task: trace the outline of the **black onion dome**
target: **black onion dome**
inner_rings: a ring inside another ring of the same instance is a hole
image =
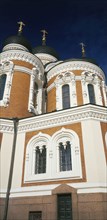
[[[53,56],[58,59],[59,59],[59,56],[56,51],[52,48],[48,46],[44,45],[40,46],[38,46],[33,49],[33,54],[42,53],[49,54]]]
[[[31,52],[32,50],[30,43],[28,41],[24,36],[20,35],[13,35],[15,36],[11,36],[6,39],[3,44],[3,47],[7,46],[6,45],[14,43],[15,44],[19,44],[24,46],[25,47]]]
[[[84,58],[73,58],[65,60],[64,62],[71,61],[85,61],[91,63],[92,63],[98,66],[98,64],[95,59],[83,57]]]

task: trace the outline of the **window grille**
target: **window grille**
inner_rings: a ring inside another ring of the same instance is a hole
[[[41,211],[38,211],[34,212],[29,212],[29,220],[42,220],[42,212]]]
[[[35,174],[46,173],[46,147],[47,146],[43,145],[41,150],[38,145],[36,148],[35,153]]]
[[[67,141],[65,147],[64,145],[61,141],[59,144],[59,160],[60,166],[59,164],[60,170],[61,171],[67,171],[72,170],[71,154],[71,148],[70,143],[71,142]]]

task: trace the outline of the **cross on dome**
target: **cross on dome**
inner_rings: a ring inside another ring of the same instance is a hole
[[[20,33],[18,34],[22,33],[23,27],[24,26],[26,25],[21,21],[20,21],[16,23],[20,24],[19,25],[18,33]]]
[[[86,57],[85,50],[85,46],[86,46],[82,41],[80,44],[82,48],[81,47],[82,51],[82,57]]]
[[[46,34],[48,34],[48,33],[45,29],[40,31],[43,33],[42,38],[42,45],[46,45]]]

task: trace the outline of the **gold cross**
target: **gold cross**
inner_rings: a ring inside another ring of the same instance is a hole
[[[81,42],[80,44],[82,47],[82,57],[85,57],[85,47],[86,45],[85,44]]]
[[[20,22],[16,22],[20,25],[19,26],[18,32],[21,33],[23,28],[24,25],[25,27],[25,25],[22,21],[18,21]]]
[[[43,33],[42,40],[42,45],[46,45],[46,34],[48,34],[48,33],[45,29],[40,31]]]

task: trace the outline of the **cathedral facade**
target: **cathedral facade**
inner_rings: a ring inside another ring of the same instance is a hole
[[[85,57],[77,59],[60,60],[58,54],[53,48],[46,46],[45,41],[45,35],[43,38],[43,44],[32,49],[29,43],[19,31],[19,35],[8,37],[4,42],[0,62],[0,144],[1,142],[0,153],[1,164],[0,171],[1,181],[0,188],[0,212],[1,210],[0,220],[96,220],[105,220],[107,217],[106,208],[107,204],[106,183],[107,144],[107,113],[106,109],[107,103],[107,88],[105,82],[105,75],[103,71],[93,59],[89,59]]]

